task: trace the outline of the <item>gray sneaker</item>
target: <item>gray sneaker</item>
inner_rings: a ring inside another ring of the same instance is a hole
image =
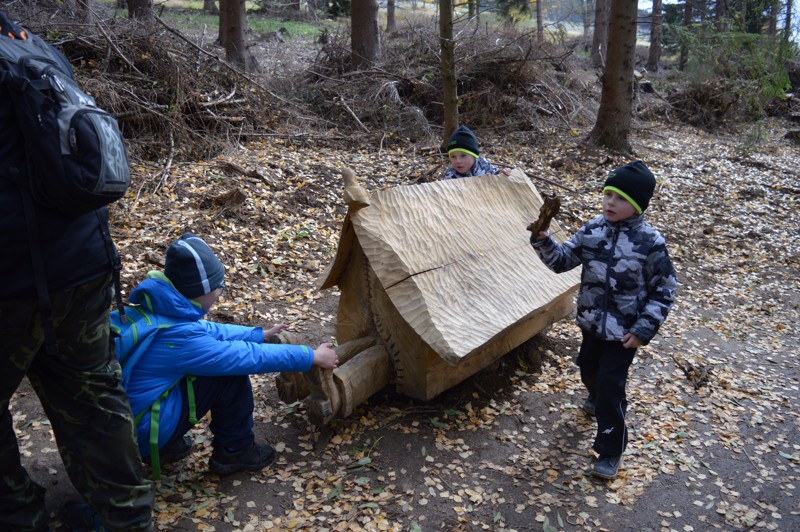
[[[621,456],[612,457],[610,456],[600,456],[598,460],[593,467],[592,474],[597,477],[605,479],[615,479],[617,476],[619,468],[621,464]]]
[[[582,406],[582,410],[588,415],[594,417],[596,413],[596,407],[594,398],[590,395],[584,402]]]

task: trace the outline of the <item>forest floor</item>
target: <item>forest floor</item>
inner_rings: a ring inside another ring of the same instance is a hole
[[[253,376],[257,438],[271,442],[279,452],[276,462],[261,472],[220,478],[207,472],[211,441],[205,420],[192,431],[194,450],[188,459],[166,467],[157,487],[156,524],[157,530],[637,530],[800,530],[800,338],[797,328],[800,299],[800,158],[797,147],[782,137],[789,125],[777,119],[763,124],[758,140],[736,132],[712,134],[679,125],[639,120],[631,138],[636,155],[649,165],[660,183],[646,218],[666,236],[680,284],[676,305],[655,340],[639,351],[628,382],[630,441],[618,479],[604,482],[590,476],[594,422],[579,409],[585,396],[574,361],[581,336],[570,318],[560,321],[538,337],[541,367],[511,356],[428,402],[415,401],[386,388],[345,419],[335,419],[324,431],[310,425],[302,403],[284,404],[278,399],[273,375]],[[315,283],[335,253],[343,218],[341,168],[351,167],[368,190],[414,183],[445,168],[445,160],[409,145],[319,148],[311,135],[305,143],[278,135],[234,148],[211,161],[174,166],[167,174],[157,163],[136,163],[130,194],[112,207],[113,232],[124,261],[123,288],[126,295],[148,270],[160,268],[167,244],[186,230],[204,236],[226,265],[226,294],[209,318],[259,326],[286,321],[301,340],[312,345],[335,339],[337,291],[316,291]],[[564,205],[557,219],[571,232],[599,212],[600,188],[608,171],[626,160],[579,147],[586,129],[498,137],[482,136],[482,151],[492,163],[523,168],[541,192],[559,194]],[[76,496],[62,465],[45,415],[26,381],[10,403],[25,467],[46,490],[55,530],[61,525],[54,514],[60,503]],[[537,177],[571,188],[569,192]]]
[[[660,185],[646,217],[666,235],[680,282],[677,303],[655,341],[640,350],[628,381],[631,439],[618,480],[607,482],[589,476],[594,422],[579,410],[584,394],[574,362],[580,334],[569,319],[557,323],[539,338],[544,362],[539,370],[508,356],[492,372],[482,372],[427,403],[409,400],[386,389],[345,419],[336,419],[324,434],[308,424],[302,405],[279,402],[272,376],[253,376],[257,396],[256,431],[280,450],[276,463],[259,473],[219,478],[206,472],[211,443],[204,423],[193,432],[195,450],[189,459],[168,467],[157,487],[157,521],[159,530],[375,529],[612,530],[800,530],[800,438],[798,306],[800,302],[800,218],[796,215],[800,182],[797,149],[782,139],[778,123],[768,139],[748,154],[742,151],[738,135],[712,135],[681,127],[642,129],[634,134],[635,149],[657,174]],[[246,323],[288,322],[304,341],[315,344],[335,337],[336,291],[316,292],[314,282],[333,255],[343,214],[338,169],[351,165],[371,189],[409,182],[412,156],[403,149],[325,152],[291,149],[277,141],[244,147],[224,157],[244,168],[257,168],[283,183],[272,190],[261,180],[216,172],[212,163],[165,183],[159,195],[126,198],[115,207],[115,236],[125,259],[126,291],[157,263],[168,242],[186,229],[205,236],[228,265],[229,291],[211,318]],[[619,162],[579,151],[569,136],[549,144],[485,150],[488,159],[508,159],[528,172],[574,188],[574,194],[538,181],[539,190],[561,195],[565,207],[559,219],[573,229],[597,212],[604,173]],[[29,388],[23,386],[11,404],[26,467],[47,490],[51,509],[74,494],[57,454],[48,424]],[[247,198],[237,207],[221,206],[209,199],[241,189]],[[706,377],[690,379],[692,367]]]

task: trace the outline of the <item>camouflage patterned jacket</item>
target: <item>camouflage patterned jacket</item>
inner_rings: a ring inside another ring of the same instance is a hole
[[[677,283],[674,269],[668,254],[664,237],[644,220],[644,215],[636,215],[618,222],[609,222],[601,215],[585,224],[569,241],[559,245],[550,236],[539,242],[531,235],[532,246],[547,267],[557,273],[565,272],[579,265],[583,266],[576,310],[576,322],[580,328],[601,339],[620,341],[627,332],[634,333],[645,345],[653,338],[673,303]]]

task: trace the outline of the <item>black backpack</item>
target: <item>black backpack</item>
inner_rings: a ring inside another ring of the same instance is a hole
[[[130,184],[130,172],[124,142],[115,118],[96,106],[94,99],[82,91],[74,81],[69,64],[59,52],[35,35],[28,34],[26,39],[16,39],[0,36],[0,78],[7,89],[16,113],[19,129],[24,140],[27,164],[27,169],[11,169],[11,176],[23,187],[29,189],[35,202],[75,218],[123,197]]]
[[[75,82],[69,62],[54,47],[12,23],[0,11],[0,81],[6,88],[17,119],[16,127],[20,130],[25,150],[26,168],[6,168],[3,173],[20,188],[29,238],[32,265],[48,353],[56,353],[58,349],[34,203],[72,218],[94,212],[97,217],[114,278],[117,306],[123,308],[119,277],[121,267],[119,256],[111,238],[107,215],[98,209],[124,196],[130,184],[130,171],[123,139],[114,117],[96,106],[94,99],[82,91]]]

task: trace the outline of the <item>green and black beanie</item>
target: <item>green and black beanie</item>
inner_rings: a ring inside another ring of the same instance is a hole
[[[479,151],[477,139],[473,132],[465,126],[459,126],[452,134],[450,137],[447,150],[448,155],[453,152],[463,152],[477,159],[479,156]]]
[[[639,161],[634,161],[611,171],[604,185],[603,192],[610,190],[617,193],[633,205],[636,210],[637,214],[641,214],[648,206],[655,189],[656,181],[653,175],[643,162]]]
[[[187,232],[167,248],[164,274],[181,294],[190,299],[208,294],[214,290],[224,286],[224,268],[222,264],[209,247],[200,237]]]

